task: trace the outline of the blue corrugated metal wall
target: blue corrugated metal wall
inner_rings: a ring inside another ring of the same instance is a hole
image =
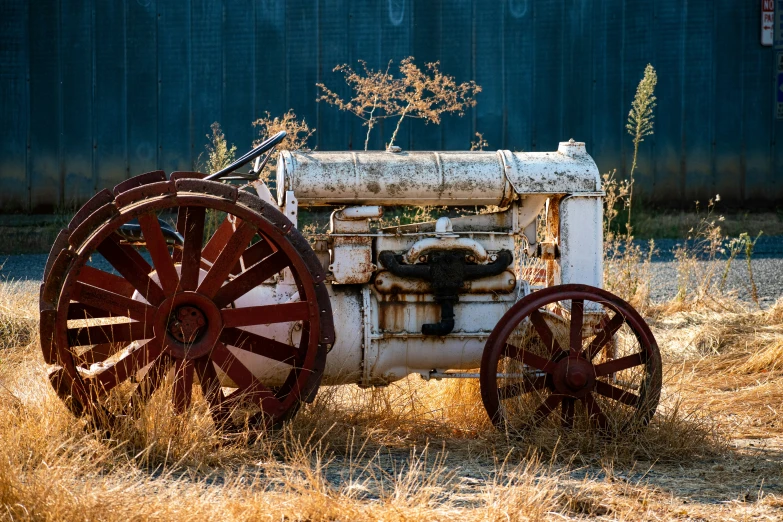
[[[266,111],[279,115],[291,107],[317,129],[314,144],[320,149],[362,148],[365,131],[355,118],[315,101],[319,81],[347,94],[334,65],[364,59],[375,69],[413,54],[419,63],[440,60],[443,70],[461,81],[475,79],[483,88],[477,107],[462,118],[450,116],[438,127],[415,121],[404,122],[398,143],[408,149],[466,149],[476,131],[483,132],[491,147],[518,150],[555,150],[559,141],[570,138],[586,141],[601,170],[628,171],[633,147],[624,127],[634,89],[648,61],[659,73],[655,133],[642,144],[637,185],[648,201],[686,206],[720,192],[722,200],[746,206],[775,206],[783,200],[783,142],[783,121],[773,120],[773,54],[759,45],[760,1],[751,0],[493,0],[130,0],[110,2],[95,0],[3,0],[0,6],[0,210],[42,212],[82,202],[100,188],[109,187],[130,176],[160,167],[168,171],[191,169],[205,145],[210,123],[220,120],[229,140],[245,150],[255,136],[251,121]],[[386,124],[375,131],[371,146],[378,150],[393,130]]]

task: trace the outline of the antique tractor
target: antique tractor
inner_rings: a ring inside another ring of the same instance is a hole
[[[253,160],[257,173],[284,135],[280,133],[217,174],[148,172],[100,192],[81,208],[57,238],[47,262],[40,297],[40,338],[53,386],[72,411],[104,422],[139,411],[156,391],[168,394],[177,413],[189,408],[196,381],[216,424],[225,429],[244,426],[261,429],[281,424],[326,385],[382,386],[417,372],[425,379],[479,378],[482,399],[491,420],[502,429],[524,430],[544,424],[569,428],[577,424],[610,433],[649,421],[657,406],[661,387],[661,360],[656,341],[642,317],[626,302],[602,289],[602,195],[597,167],[580,142],[562,142],[556,152],[281,152],[277,160],[276,196],[253,174],[235,173]],[[305,239],[297,229],[298,206],[333,206],[328,233]],[[443,213],[437,221],[381,225],[384,207],[437,206]]]

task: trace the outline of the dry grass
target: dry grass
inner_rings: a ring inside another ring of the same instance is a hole
[[[742,439],[754,437],[780,441],[781,423],[775,411],[783,401],[783,372],[778,362],[783,301],[765,312],[686,312],[653,321],[668,367],[661,407],[648,430],[609,441],[578,431],[567,435],[543,432],[526,440],[508,439],[491,428],[478,398],[477,382],[454,380],[425,383],[416,377],[386,388],[363,390],[352,386],[324,388],[284,431],[251,438],[246,433],[229,440],[213,430],[203,402],[198,400],[184,418],[174,416],[162,392],[138,420],[127,419],[108,439],[68,412],[47,383],[36,337],[37,287],[31,284],[5,283],[0,288],[3,336],[0,356],[0,518],[50,520],[206,519],[235,520],[529,520],[602,517],[613,520],[664,519],[774,519],[781,515],[780,462],[759,457]],[[731,486],[714,484],[720,476],[731,476]]]

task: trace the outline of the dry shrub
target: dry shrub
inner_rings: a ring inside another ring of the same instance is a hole
[[[304,119],[298,120],[292,108],[281,116],[272,117],[269,112],[264,113],[264,116],[255,120],[252,125],[259,129],[259,139],[253,142],[254,147],[281,131],[286,131],[286,137],[275,148],[279,151],[286,150],[293,151],[306,149],[309,141],[317,129],[311,129]],[[260,180],[268,183],[271,171],[276,165],[277,157],[271,157],[266,168],[259,173]]]
[[[625,180],[618,180],[614,177],[617,172],[613,171],[603,175],[602,188],[605,194],[604,201],[604,288],[624,299],[641,312],[646,311],[650,304],[651,261],[655,251],[654,241],[650,241],[646,252],[635,242],[629,223],[623,232],[616,222],[621,209],[630,210],[631,198],[631,184]]]
[[[236,158],[236,153],[237,147],[233,144],[229,146],[219,123],[214,121],[210,127],[212,133],[205,136],[209,139],[209,143],[205,145],[206,159],[202,160],[203,152],[198,158],[197,163],[199,170],[212,174],[230,165]]]
[[[393,61],[388,62],[385,72],[368,68],[366,62],[359,60],[363,70],[357,73],[348,64],[338,65],[334,71],[343,73],[345,82],[353,91],[351,98],[346,100],[323,84],[317,84],[323,93],[316,99],[335,106],[340,110],[347,111],[364,120],[364,124],[368,127],[364,149],[367,150],[371,131],[379,120],[390,118],[397,118],[397,123],[387,147],[392,147],[403,120],[407,117],[422,119],[427,123],[440,124],[442,114],[455,113],[462,116],[465,110],[476,105],[475,96],[482,90],[474,81],[457,83],[453,77],[439,71],[439,62],[426,63],[424,70],[414,63],[414,57],[407,57],[400,62],[398,77],[388,72]]]

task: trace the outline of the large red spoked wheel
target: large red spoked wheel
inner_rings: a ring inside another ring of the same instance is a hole
[[[174,173],[168,181],[162,170],[138,176],[93,197],[58,236],[47,263],[41,293],[41,341],[45,362],[55,365],[49,377],[58,393],[74,412],[91,414],[96,421],[110,421],[117,415],[139,410],[156,390],[168,393],[177,413],[190,407],[196,381],[216,423],[226,428],[248,424],[254,428],[274,426],[293,415],[302,401],[313,397],[322,377],[327,350],[334,341],[334,330],[323,270],[306,240],[279,211],[250,193],[225,184],[203,180],[200,173]]]
[[[521,300],[505,314],[488,339],[483,355],[480,378],[482,399],[491,420],[500,429],[517,434],[545,426],[570,429],[576,426],[599,430],[605,434],[616,434],[621,430],[646,425],[656,410],[662,386],[661,360],[657,343],[644,320],[628,303],[606,291],[585,285],[567,284],[536,291]]]

